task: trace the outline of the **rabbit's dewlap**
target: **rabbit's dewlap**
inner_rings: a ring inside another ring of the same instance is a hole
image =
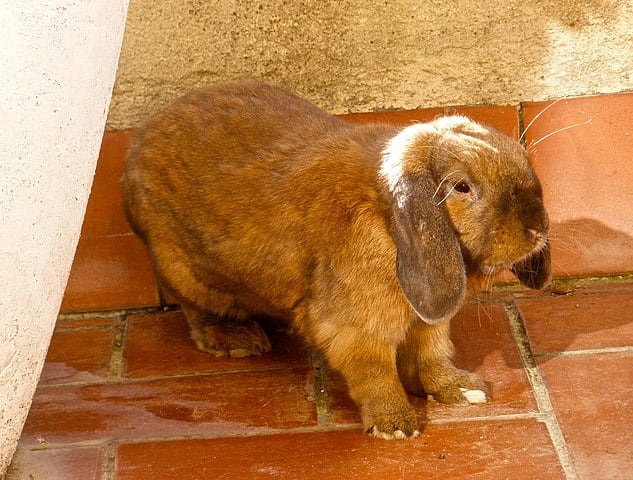
[[[331,367],[343,374],[367,432],[382,438],[410,438],[418,435],[418,421],[404,391],[432,396],[439,401],[451,403],[486,400],[486,386],[474,375],[454,367],[448,321],[462,305],[466,290],[466,278],[487,278],[508,267],[529,287],[541,288],[550,277],[548,222],[538,181],[519,142],[463,117],[446,117],[404,128],[386,125],[351,125],[278,88],[258,81],[204,88],[190,93],[151,118],[135,135],[127,160],[123,182],[125,206],[130,223],[148,247],[161,288],[180,303],[198,348],[215,355],[242,356],[266,352],[271,346],[258,320],[272,318],[290,323],[324,354]]]

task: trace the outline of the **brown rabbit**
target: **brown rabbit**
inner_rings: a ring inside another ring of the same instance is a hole
[[[458,115],[403,128],[386,125],[352,125],[277,87],[255,81],[200,89],[186,95],[156,115],[137,133],[130,150],[124,177],[125,206],[130,223],[148,246],[160,286],[181,303],[197,347],[215,355],[242,356],[264,352],[271,347],[256,319],[270,317],[288,321],[325,355],[330,365],[344,376],[368,433],[383,438],[409,438],[418,435],[418,421],[404,391],[433,395],[436,400],[449,403],[486,401],[485,386],[476,376],[454,367],[448,321],[463,304],[467,279],[494,275],[504,268],[511,268],[523,284],[540,289],[550,277],[550,257],[547,237],[548,219],[543,206],[541,187],[519,142]]]

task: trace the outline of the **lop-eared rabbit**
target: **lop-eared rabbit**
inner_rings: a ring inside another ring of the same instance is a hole
[[[515,140],[462,116],[448,116],[402,128],[385,124],[352,125],[275,86],[255,81],[204,88],[191,92],[149,119],[133,139],[124,173],[124,198],[128,219],[149,250],[161,288],[180,303],[197,347],[212,354],[236,357],[263,353],[271,348],[258,320],[266,317],[287,322],[325,355],[330,366],[342,374],[359,409],[365,431],[380,438],[410,438],[418,435],[418,420],[405,392],[430,395],[444,403],[486,402],[486,385],[474,375],[454,367],[448,320],[461,308],[470,280],[475,284],[510,268],[524,285],[540,289],[550,278],[550,252],[547,238],[548,220],[543,204],[541,187],[522,146]]]

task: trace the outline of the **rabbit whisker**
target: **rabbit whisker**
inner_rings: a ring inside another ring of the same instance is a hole
[[[566,224],[565,227],[560,231],[556,233],[558,233],[567,234],[572,233],[576,235],[586,236],[588,234],[587,233],[586,229],[568,224]]]
[[[486,315],[490,321],[491,322],[493,321],[492,316],[492,315],[486,306],[486,304],[482,302],[480,305],[481,305],[483,311]],[[490,291],[491,296],[492,295],[492,291]]]
[[[534,117],[524,129],[522,133],[519,138],[519,141],[521,144],[524,140],[526,134],[529,129],[541,115],[551,108],[563,99],[558,99],[556,100],[545,107]]]
[[[575,236],[570,235],[563,237],[556,235],[551,238],[560,246],[561,246],[563,251],[569,252],[573,252],[579,250],[585,255],[589,255],[589,251],[587,247]],[[575,233],[579,234],[584,232],[578,229]],[[573,227],[570,231],[574,232]]]
[[[460,173],[455,171],[454,172],[450,172],[446,175],[443,178],[440,182],[434,193],[432,198],[435,199],[440,190],[442,186],[451,176]],[[454,189],[456,187],[453,185],[441,200],[437,203],[436,203],[438,206],[442,204],[448,197]],[[459,181],[460,181],[464,178],[462,177],[461,177]]]
[[[480,328],[482,327],[481,316],[481,309],[483,302],[482,303],[479,299],[477,302],[477,314],[478,324]]]
[[[568,252],[573,250],[573,246],[571,242],[566,239],[554,238],[550,238],[550,240],[553,240],[557,245],[559,249],[563,251]]]
[[[592,123],[592,119],[588,119],[588,120],[567,126],[554,131],[546,135],[535,141],[531,142],[530,149],[534,149],[538,144],[554,135],[570,129],[585,125]]]
[[[563,263],[558,262],[554,259],[552,259],[552,263],[556,268],[558,270],[562,272],[564,276],[571,276],[571,275],[570,271],[566,268],[565,267]]]
[[[584,254],[588,256],[590,252],[589,251],[587,247],[579,240],[577,238],[573,238],[573,236],[571,239],[575,244]]]

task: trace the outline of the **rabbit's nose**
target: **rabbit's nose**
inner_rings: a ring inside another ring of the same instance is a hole
[[[527,237],[531,240],[535,247],[540,248],[545,244],[547,237],[547,230],[543,228],[528,227],[526,230],[527,234]]]

